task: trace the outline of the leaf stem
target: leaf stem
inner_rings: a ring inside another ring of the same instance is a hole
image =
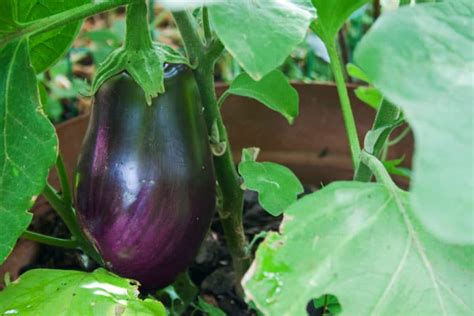
[[[387,145],[389,146],[393,146],[397,144],[401,141],[410,133],[412,127],[408,126],[396,137],[392,140],[388,140]]]
[[[372,131],[387,126],[391,124],[397,120],[400,114],[399,108],[394,105],[385,99],[384,99],[381,104],[378,110],[372,129]],[[372,177],[372,173],[370,169],[362,161],[358,166],[354,175],[354,180],[364,182],[369,182]],[[372,154],[379,158],[384,149],[387,141],[390,135],[391,130],[389,132],[381,134],[379,139],[377,141],[376,146]]]
[[[33,35],[47,31],[87,17],[99,13],[124,5],[135,2],[137,0],[110,0],[108,1],[95,4],[93,3],[82,5],[66,11],[43,18],[26,23],[19,24],[19,28],[13,32],[4,35],[0,37],[0,48],[7,44],[7,43],[25,35]]]
[[[67,205],[71,206],[73,202],[72,201],[72,195],[66,170],[63,159],[61,154],[59,154],[57,160],[56,164],[56,168],[60,183],[61,189],[62,201]]]
[[[399,190],[395,183],[393,181],[386,169],[380,160],[376,157],[363,150],[360,158],[362,163],[367,166],[370,170],[375,176],[378,182],[382,183],[385,186],[391,190],[396,189],[395,191]]]
[[[89,242],[85,236],[80,228],[75,215],[75,212],[72,206],[65,203],[52,186],[48,182],[43,191],[44,196],[53,208],[58,214],[64,222],[68,228],[72,236],[72,239],[76,241],[78,245],[83,251],[97,262],[103,266],[103,261],[101,257],[97,251]]]
[[[23,232],[22,237],[26,239],[38,242],[44,244],[63,248],[72,249],[77,248],[78,244],[76,240],[68,239],[64,239],[46,235],[27,230],[27,231]]]
[[[337,52],[336,42],[334,41],[326,41],[327,49],[331,64],[331,68],[333,72],[336,83],[341,105],[342,114],[349,143],[351,154],[354,169],[357,168],[361,149],[358,137],[357,130],[354,118],[346,85],[344,78],[344,74],[339,55]]]
[[[221,141],[226,142],[227,146],[223,155],[214,157],[214,163],[217,179],[222,195],[222,206],[219,210],[219,215],[228,247],[231,254],[236,277],[236,290],[239,295],[244,295],[240,282],[243,275],[248,268],[251,260],[247,245],[246,237],[244,233],[242,216],[243,208],[243,192],[240,187],[240,178],[236,170],[227,134],[218,105],[215,92],[214,77],[214,65],[224,46],[216,39],[207,49],[199,35],[193,26],[189,12],[174,12],[173,15],[184,42],[185,48],[189,59],[194,65],[198,65],[194,72],[204,108],[204,114],[208,131],[211,131],[213,123],[217,125]]]

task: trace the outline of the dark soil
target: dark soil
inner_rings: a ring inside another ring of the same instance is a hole
[[[235,292],[233,288],[234,277],[230,255],[226,247],[223,232],[216,213],[211,225],[211,229],[204,242],[193,264],[189,269],[189,275],[194,284],[199,288],[199,294],[207,303],[220,307],[228,316],[236,316],[257,315]],[[99,266],[78,250],[68,250],[42,245],[37,258],[35,262],[25,267],[22,271],[38,268],[71,269],[91,271]],[[245,234],[250,242],[255,235],[263,231],[277,231],[283,216],[274,217],[261,208],[258,203],[257,194],[248,190],[245,194],[244,211],[244,222]],[[53,210],[35,221],[33,225],[39,232],[59,237],[68,237],[68,230]],[[320,315],[320,312],[309,306],[308,311],[309,315]],[[190,307],[184,315],[202,315],[198,312],[192,313],[195,309]],[[313,189],[306,189],[306,194],[313,191]]]

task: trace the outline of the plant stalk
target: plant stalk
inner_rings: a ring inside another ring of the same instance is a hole
[[[53,246],[64,248],[71,249],[77,248],[78,244],[77,244],[76,240],[69,239],[64,239],[46,235],[27,230],[27,231],[23,232],[22,237],[26,239],[34,241],[48,245]]]
[[[0,48],[9,42],[26,35],[33,35],[47,31],[87,17],[93,15],[127,4],[133,3],[137,0],[111,0],[95,4],[93,3],[87,4],[56,14],[26,23],[18,23],[19,25],[18,29],[13,32],[4,35],[0,37]]]
[[[340,58],[337,52],[336,41],[326,41],[328,53],[330,60],[331,68],[333,72],[336,83],[341,105],[342,114],[349,143],[354,170],[357,168],[361,150],[355,121],[351,107],[350,101],[344,77],[344,73]]]
[[[127,8],[126,27],[125,48],[132,50],[139,50],[153,47],[147,16],[148,12],[147,5],[145,0],[137,0],[137,2],[129,5]]]
[[[52,208],[56,211],[70,231],[72,238],[83,251],[97,262],[103,266],[103,261],[101,257],[95,248],[89,242],[85,236],[80,228],[75,215],[75,212],[72,206],[65,204],[61,197],[57,193],[53,187],[48,183],[45,187],[43,191],[44,196],[50,204]]]
[[[193,64],[198,65],[194,72],[204,109],[204,114],[208,131],[210,131],[213,124],[217,124],[221,141],[226,142],[226,150],[222,156],[214,156],[214,164],[217,179],[222,195],[222,207],[219,211],[219,215],[228,247],[231,254],[236,277],[236,290],[241,296],[243,292],[240,281],[248,268],[251,260],[243,227],[243,191],[240,187],[240,178],[237,173],[233,159],[230,145],[227,134],[218,105],[215,92],[214,75],[214,65],[216,60],[223,48],[219,41],[206,48],[191,22],[191,18],[187,12],[173,12],[174,17],[183,39],[188,57]]]
[[[391,103],[384,99],[381,104],[377,112],[372,129],[372,131],[383,127],[391,124],[396,121],[400,114],[400,109]],[[372,180],[372,172],[370,168],[364,163],[360,162],[358,166],[354,175],[354,181],[368,182]],[[387,134],[382,134],[377,142],[377,146],[372,154],[379,159],[383,149],[390,135],[390,132],[386,133]]]

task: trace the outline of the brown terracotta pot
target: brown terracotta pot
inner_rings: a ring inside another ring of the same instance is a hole
[[[239,161],[241,149],[247,147],[260,147],[261,151],[258,160],[263,161],[271,161],[283,164],[293,170],[303,183],[317,185],[343,179],[351,179],[353,175],[353,169],[336,87],[332,84],[303,84],[297,83],[293,85],[297,89],[300,100],[300,113],[292,126],[279,114],[269,109],[258,102],[250,99],[236,96],[231,96],[225,101],[222,113],[229,135],[235,159]],[[354,94],[354,86],[349,86],[349,93],[361,143],[362,145],[365,134],[371,129],[375,115],[375,111],[357,99]],[[389,158],[398,158],[405,155],[407,164],[410,165],[413,148],[413,139],[409,136],[390,150]],[[227,85],[217,85],[217,92],[220,96],[227,88]],[[407,185],[407,180],[398,178],[402,185]]]
[[[259,161],[270,161],[283,164],[293,170],[303,183],[317,185],[337,180],[351,179],[353,172],[348,143],[342,118],[336,86],[329,84],[307,84],[295,83],[294,87],[298,90],[300,101],[300,113],[291,127],[285,118],[254,100],[237,96],[229,96],[223,106],[222,113],[229,135],[235,160],[239,161],[242,148],[249,147],[261,147]],[[62,155],[71,181],[75,165],[88,124],[89,116],[83,115],[58,125],[57,130]],[[349,85],[349,92],[361,142],[366,133],[371,127],[376,112],[358,100],[353,93],[354,87]],[[30,244],[15,248],[14,253],[0,269],[0,277],[7,271],[16,276],[21,263],[31,261],[33,251]],[[394,159],[405,155],[406,165],[410,165],[413,149],[413,140],[411,135],[392,148],[389,156]],[[48,209],[49,205],[40,197],[33,208],[34,215],[40,215]],[[58,179],[53,169],[48,179],[53,186],[58,187]],[[220,96],[229,86],[219,83],[215,89]],[[406,179],[398,179],[402,186],[407,186]],[[23,256],[21,261],[18,255]]]

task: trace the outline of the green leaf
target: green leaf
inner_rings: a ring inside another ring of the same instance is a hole
[[[304,38],[310,23],[314,16],[314,10],[308,0],[269,1],[265,0],[239,1],[231,0],[225,0],[209,6],[209,16],[211,24],[220,39],[230,53],[253,79],[258,80],[283,63],[287,57]]]
[[[323,295],[313,301],[314,307],[317,308],[323,308],[324,312],[323,316],[336,315],[341,313],[342,309],[339,302],[337,298],[333,295],[327,294],[329,295]]]
[[[226,314],[219,308],[215,306],[210,304],[205,301],[200,297],[198,299],[198,308],[203,312],[207,314],[205,315],[212,316],[226,316]]]
[[[401,157],[401,158],[393,160],[389,160],[385,161],[382,162],[384,166],[388,173],[401,176],[408,178],[411,178],[411,170],[405,167],[400,166],[400,165],[404,160],[405,157]]]
[[[318,19],[314,22],[313,22],[311,27],[315,32],[323,41],[328,47],[328,43],[334,41],[338,32],[352,13],[366,3],[370,2],[370,0],[312,0],[312,2],[317,11]]]
[[[248,74],[242,73],[234,80],[227,91],[227,93],[243,96],[255,99],[265,105],[269,108],[283,115],[291,125],[298,114],[298,109],[299,99],[297,91],[291,86],[283,73],[278,70],[274,70],[258,81],[253,80]]]
[[[256,258],[243,280],[243,286],[247,295],[265,315],[307,315],[305,308],[310,300],[325,294],[336,295],[342,307],[342,315],[468,315],[474,313],[474,272],[472,264],[474,257],[474,248],[470,246],[457,246],[444,243],[427,232],[414,218],[408,202],[408,194],[397,189],[391,191],[381,184],[354,182],[337,182],[301,199],[286,210],[280,233],[270,233],[257,250]]]
[[[381,94],[379,90],[373,87],[359,87],[354,90],[356,96],[362,101],[367,104],[371,107],[376,110],[378,110],[383,99],[383,95]]]
[[[258,199],[262,207],[271,214],[275,216],[279,215],[290,205],[296,201],[298,195],[304,191],[303,187],[298,179],[291,170],[284,166],[275,163],[267,162],[244,161],[239,164],[238,169],[244,180],[244,188],[259,192]]]
[[[362,69],[360,69],[357,65],[350,63],[349,62],[346,66],[347,73],[352,77],[355,79],[356,79],[369,83],[369,79]]]
[[[474,155],[472,148],[474,141],[474,82],[471,77],[474,72],[474,39],[470,28],[474,15],[474,3],[470,1],[453,1],[442,3],[421,5],[400,8],[394,13],[384,14],[358,46],[355,57],[357,62],[386,98],[402,108],[408,122],[413,129],[416,141],[411,188],[412,194],[411,199],[415,212],[422,222],[430,231],[446,241],[463,244],[474,244],[474,201],[473,197],[474,187],[473,167]]]
[[[179,275],[174,283],[161,290],[157,292],[156,297],[164,303],[167,301],[170,303],[168,304],[171,315],[181,315],[185,312],[187,308],[195,299],[199,292],[198,288],[194,284],[191,280],[187,272]]]
[[[160,302],[152,299],[142,300],[138,298],[137,282],[119,277],[101,268],[91,273],[71,270],[58,270],[42,269],[30,270],[24,274],[0,293],[0,313],[4,315],[15,314],[23,315],[46,316],[55,315],[60,316],[117,315],[143,315],[166,316],[166,310]]]
[[[47,32],[35,35],[30,38],[29,46],[31,54],[31,62],[36,72],[39,73],[45,70],[60,59],[66,51],[71,45],[79,31],[82,21],[74,22]],[[66,1],[48,0],[23,0],[16,1],[18,22],[25,23],[30,22],[62,12],[79,6],[91,2],[91,0],[70,0]]]
[[[15,7],[14,0],[3,0],[1,1],[0,2],[0,37],[5,34],[15,31],[18,26],[17,22],[16,21],[16,12]]]
[[[54,128],[41,109],[38,88],[34,71],[30,65],[29,55],[26,40],[8,43],[0,52],[0,140],[0,198],[0,264],[6,258],[12,249],[17,239],[27,227],[31,220],[31,214],[27,212],[45,185],[49,168],[56,160],[58,143]]]

